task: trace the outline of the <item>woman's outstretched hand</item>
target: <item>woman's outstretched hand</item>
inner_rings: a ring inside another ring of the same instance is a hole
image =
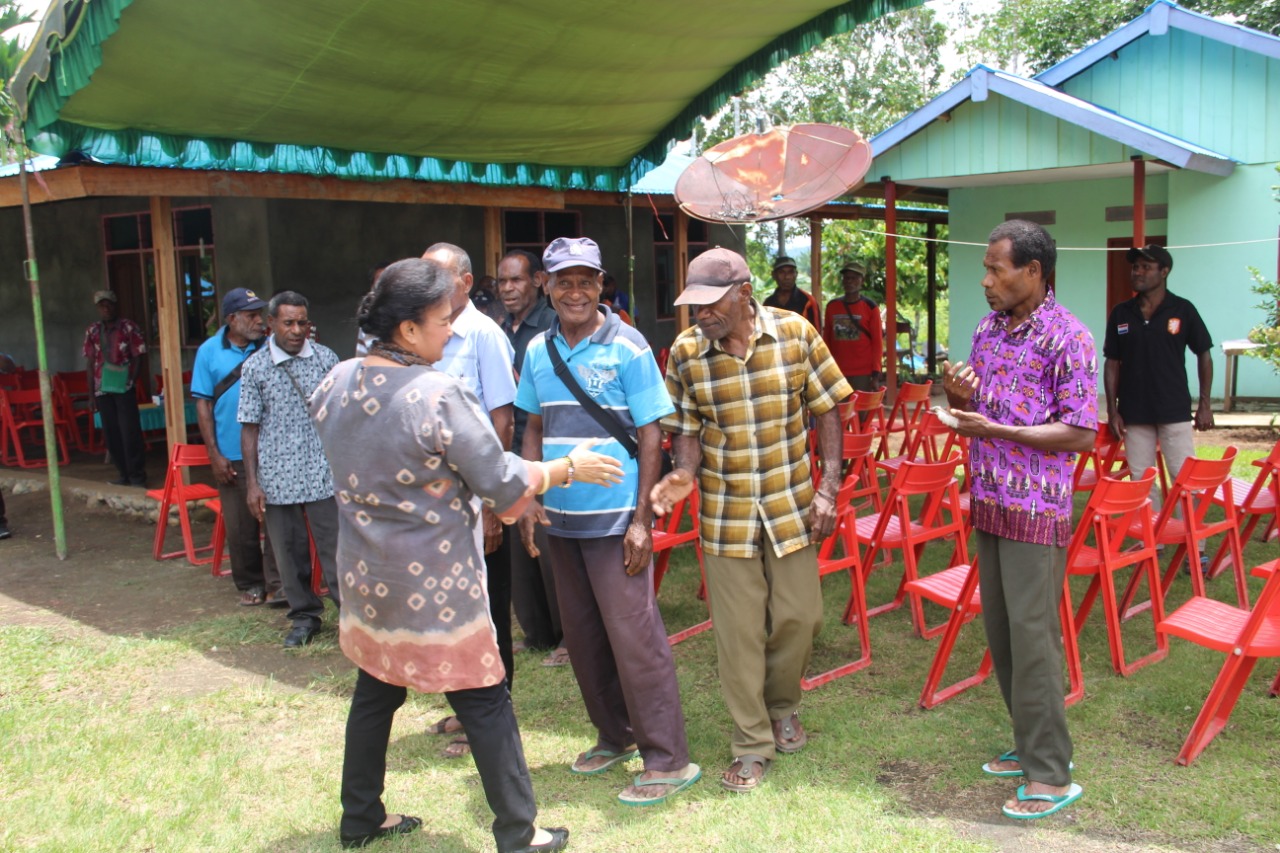
[[[588,439],[574,448],[568,455],[574,466],[574,481],[599,485],[610,486],[623,480],[623,471],[621,463],[614,458],[589,449],[598,439]]]

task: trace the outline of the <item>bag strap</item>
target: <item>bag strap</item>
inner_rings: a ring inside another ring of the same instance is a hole
[[[240,380],[243,366],[243,361],[216,384],[213,390],[212,401],[215,406],[222,394],[224,394]]]
[[[627,433],[618,420],[607,412],[592,398],[586,392],[572,376],[552,337],[552,333],[549,329],[545,334],[548,354],[556,375],[590,416],[627,450],[630,457],[634,459],[638,453],[637,442]]]
[[[308,397],[303,391],[297,379],[293,374],[286,366],[290,362],[286,361],[280,363],[278,366],[287,376],[298,394],[303,404],[304,410],[308,408]]]

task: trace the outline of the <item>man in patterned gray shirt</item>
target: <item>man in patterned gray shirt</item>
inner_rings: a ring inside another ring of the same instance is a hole
[[[288,616],[293,626],[284,639],[284,648],[298,648],[308,644],[320,628],[324,604],[312,590],[308,526],[331,597],[337,600],[336,556],[338,517],[331,472],[308,412],[307,399],[339,359],[331,349],[309,340],[308,300],[294,291],[284,291],[273,296],[268,305],[270,342],[243,362],[238,414],[250,512],[267,527],[290,608]]]

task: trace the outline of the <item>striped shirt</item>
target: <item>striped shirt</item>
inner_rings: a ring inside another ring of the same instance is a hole
[[[661,421],[666,432],[699,437],[702,448],[700,530],[704,548],[711,554],[733,558],[758,558],[765,532],[779,558],[809,545],[808,512],[814,494],[808,449],[806,413],[821,416],[853,392],[816,329],[800,315],[785,310],[765,307],[753,302],[756,323],[744,359],[725,352],[718,342],[710,342],[695,325],[681,333],[672,345],[665,384],[677,411]]]
[[[600,306],[606,320],[599,330],[570,349],[560,330],[558,317],[547,332],[532,339],[527,347],[515,401],[517,407],[542,418],[543,431],[542,458],[548,460],[562,457],[587,438],[599,439],[592,449],[620,460],[625,478],[609,488],[579,483],[547,491],[543,503],[550,523],[548,533],[567,538],[592,538],[624,534],[635,512],[639,485],[638,463],[582,406],[555,373],[546,348],[555,345],[574,380],[635,439],[637,427],[656,421],[674,410],[648,342],[637,330],[624,324],[607,306]]]

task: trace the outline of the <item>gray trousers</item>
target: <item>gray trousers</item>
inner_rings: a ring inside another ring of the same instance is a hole
[[[311,586],[312,570],[307,526],[309,522],[330,599],[338,603],[338,584],[336,570],[336,554],[338,530],[338,512],[336,501],[331,497],[320,501],[283,505],[267,504],[264,518],[290,608],[287,616],[295,627],[318,628],[321,624],[324,607],[322,599],[313,592]]]
[[[598,729],[598,745],[615,750],[637,744],[646,770],[662,772],[681,771],[689,762],[685,725],[673,657],[653,590],[652,563],[639,574],[627,576],[622,560],[623,536],[611,536],[592,539],[573,539],[550,535],[547,540],[557,575],[557,593],[564,621],[564,642],[592,724]]]
[[[1021,542],[975,530],[983,617],[994,668],[1005,703],[1012,720],[1016,753],[1027,780],[1060,787],[1071,783],[1072,741],[1066,723],[1063,680],[1063,652],[1059,612],[1066,567],[1066,548]]]
[[[256,587],[272,594],[282,587],[279,573],[268,535],[265,542],[260,539],[264,528],[250,511],[246,499],[247,483],[243,461],[237,460],[230,463],[237,476],[232,485],[217,485],[225,529],[225,548],[230,564],[233,582],[238,590],[245,591]]]
[[[1185,460],[1195,454],[1193,421],[1185,422],[1154,425],[1131,425],[1126,423],[1125,452],[1132,478],[1136,479],[1148,468],[1156,466],[1157,441],[1162,452],[1171,485],[1178,475]],[[1163,504],[1158,473],[1151,490],[1151,496],[1153,515],[1158,514]]]

